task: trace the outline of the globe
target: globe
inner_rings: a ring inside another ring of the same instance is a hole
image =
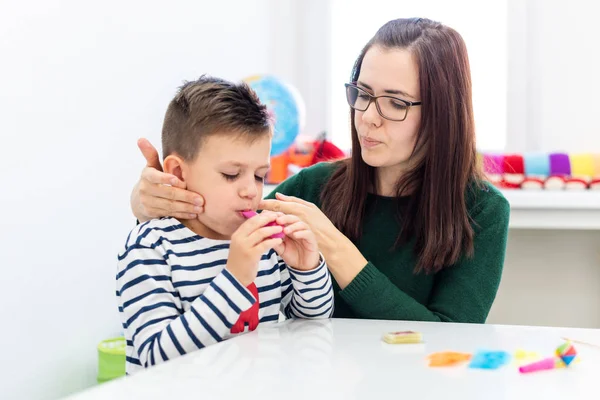
[[[302,130],[304,126],[305,116],[305,108],[304,103],[299,93],[293,86],[274,76],[270,75],[257,75],[243,79],[257,94],[262,103],[266,105],[274,120],[274,133],[272,141],[271,156],[276,156],[285,152],[294,142],[297,136]]]

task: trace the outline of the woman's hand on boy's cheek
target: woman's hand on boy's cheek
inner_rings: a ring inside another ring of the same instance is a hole
[[[181,180],[174,175],[164,172],[159,160],[157,151],[147,139],[139,139],[138,145],[147,162],[138,182],[135,186],[131,196],[131,204],[134,215],[141,221],[145,221],[149,219],[169,216],[184,219],[193,219],[204,212],[204,198],[197,193],[187,190],[186,183]]]

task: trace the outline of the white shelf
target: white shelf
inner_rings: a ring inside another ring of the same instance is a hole
[[[512,190],[502,190],[504,195],[511,205],[511,214],[510,227],[514,229],[586,230],[600,230],[600,191],[550,191],[544,190],[534,191]]]
[[[503,194],[511,204],[511,206],[517,209],[561,209],[570,210],[575,209],[600,210],[600,191],[587,190],[575,191],[528,190],[502,190]]]
[[[502,192],[511,205],[510,229],[576,230],[600,230],[600,191],[556,191],[540,190],[536,191],[514,190],[503,190]],[[273,185],[265,185],[264,195],[269,193],[277,186]]]

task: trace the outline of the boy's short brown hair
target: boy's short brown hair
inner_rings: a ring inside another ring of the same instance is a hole
[[[251,141],[272,132],[272,124],[266,106],[262,104],[254,91],[245,83],[237,84],[221,79],[203,75],[198,80],[184,83],[168,106],[163,123],[162,136],[163,158],[175,153],[187,161],[194,161],[201,147],[202,141],[210,135],[218,133],[235,133]]]

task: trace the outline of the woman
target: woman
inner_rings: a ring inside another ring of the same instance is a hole
[[[352,124],[352,157],[341,162],[318,165],[305,169],[276,188],[277,196],[263,201],[261,208],[299,216],[317,235],[320,248],[335,280],[335,317],[485,323],[500,282],[505,254],[510,207],[505,198],[481,177],[477,164],[470,70],[465,43],[456,31],[439,23],[425,19],[397,19],[384,24],[359,54],[346,89]],[[181,215],[202,212],[202,197],[183,190],[182,184],[161,173],[156,151],[144,140],[140,145],[149,163],[132,195],[132,208],[139,219],[168,215]],[[173,183],[175,187],[164,187],[163,183]]]

